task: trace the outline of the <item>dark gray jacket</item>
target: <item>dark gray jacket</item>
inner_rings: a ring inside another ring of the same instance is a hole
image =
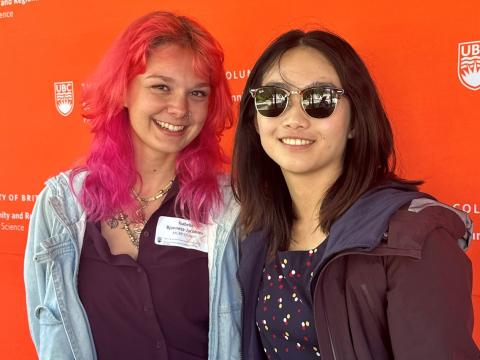
[[[464,252],[470,240],[471,224],[466,214],[437,202],[427,195],[412,191],[402,185],[394,183],[373,189],[360,198],[331,228],[324,258],[319,267],[319,274],[313,291],[314,321],[322,360],[375,360],[398,359],[405,360],[480,359],[480,353],[472,338],[473,314],[471,297],[472,275],[471,264]],[[248,236],[242,243],[239,278],[244,294],[242,356],[247,360],[265,359],[255,321],[255,308],[267,249],[264,235],[259,231]]]

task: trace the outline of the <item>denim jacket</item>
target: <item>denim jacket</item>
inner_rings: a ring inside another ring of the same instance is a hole
[[[94,343],[86,312],[80,301],[77,286],[77,280],[80,256],[86,225],[86,215],[72,191],[69,182],[69,173],[62,173],[48,180],[45,188],[38,197],[31,217],[26,250],[24,274],[29,327],[31,335],[40,359],[68,359],[89,360],[97,359]],[[241,295],[236,276],[239,261],[237,239],[234,226],[239,208],[231,193],[229,184],[221,184],[224,200],[223,209],[218,216],[212,217],[207,232],[208,236],[209,292],[209,342],[208,347],[209,359],[240,359]],[[76,193],[80,190],[86,174],[82,173],[75,177],[72,185]]]

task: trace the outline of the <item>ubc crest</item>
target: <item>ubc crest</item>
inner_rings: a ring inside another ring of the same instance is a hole
[[[66,82],[54,82],[55,98],[55,102],[57,111],[63,116],[68,116],[73,110],[74,104],[74,100],[73,81],[68,81]]]
[[[469,89],[474,90],[480,90],[480,41],[469,42],[459,43],[458,48],[458,76],[460,81],[463,85]]]

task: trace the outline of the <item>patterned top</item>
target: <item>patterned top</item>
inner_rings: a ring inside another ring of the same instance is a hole
[[[313,314],[311,284],[315,277],[313,270],[322,259],[325,250],[326,240],[316,248],[308,251],[279,251],[273,261],[265,265],[260,288],[256,311],[256,322],[264,349],[268,359],[311,359],[320,357],[316,335]]]

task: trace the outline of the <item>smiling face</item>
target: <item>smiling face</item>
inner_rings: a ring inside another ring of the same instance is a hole
[[[290,174],[324,176],[328,179],[335,180],[341,172],[347,139],[352,136],[350,129],[350,106],[346,97],[342,96],[338,101],[335,111],[327,118],[313,118],[306,114],[302,108],[298,94],[291,94],[288,107],[280,116],[272,118],[264,117],[257,112],[256,119],[257,129],[260,136],[262,146],[269,157],[279,165],[286,177]],[[272,85],[279,86],[288,90],[300,90],[313,86],[328,86],[338,88],[342,87],[337,73],[327,58],[318,51],[310,47],[300,46],[287,51],[281,57],[264,75],[262,81],[262,86]]]
[[[157,47],[149,57],[147,61],[145,72],[134,77],[128,87],[124,106],[127,108],[132,129],[132,138],[136,154],[151,154],[155,157],[162,156],[174,157],[199,135],[207,117],[209,98],[211,90],[209,80],[196,74],[193,67],[193,58],[192,51],[177,45],[171,44]]]

